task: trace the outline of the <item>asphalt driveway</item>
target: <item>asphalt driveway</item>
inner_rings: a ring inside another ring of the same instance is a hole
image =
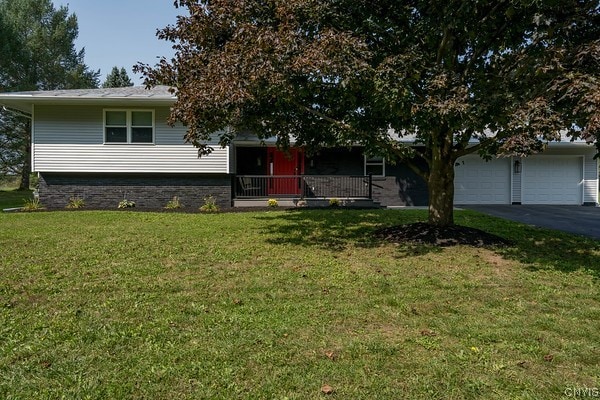
[[[460,208],[472,209],[487,214],[535,226],[559,230],[594,238],[600,240],[600,207],[584,206],[564,206],[542,205],[467,205]]]

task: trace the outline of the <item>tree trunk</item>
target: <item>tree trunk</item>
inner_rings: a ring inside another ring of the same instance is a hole
[[[23,134],[26,138],[24,142],[23,151],[23,164],[21,172],[21,180],[20,184],[19,189],[29,189],[30,185],[31,163],[31,123],[30,119],[25,125],[25,127]]]
[[[454,159],[452,155],[439,149],[434,148],[432,156],[428,178],[429,208],[429,224],[441,227],[449,226],[454,224],[454,216],[453,212],[454,202]]]

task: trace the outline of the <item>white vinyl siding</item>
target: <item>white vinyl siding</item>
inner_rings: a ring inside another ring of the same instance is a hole
[[[221,148],[218,144],[214,144],[214,151],[211,155],[198,158],[197,149],[190,144],[184,144],[185,127],[179,124],[171,128],[166,122],[169,112],[169,107],[156,108],[154,114],[154,144],[116,143],[104,146],[104,108],[99,106],[38,106],[34,109],[34,142],[32,148],[35,171],[42,172],[140,172],[163,173],[229,173],[229,150]],[[123,107],[122,110],[135,110],[135,108]],[[148,110],[150,107],[140,107],[139,110]]]
[[[584,174],[583,199],[584,203],[598,203],[598,193],[600,189],[598,182],[598,167],[597,160],[593,158],[593,155],[587,154],[584,159]]]
[[[197,149],[190,145],[160,145],[154,146],[130,144],[116,145],[94,145],[34,144],[34,150],[36,171],[45,172],[89,172],[168,173],[215,173],[224,174],[229,173],[229,150],[216,147],[212,154],[198,158]]]
[[[167,122],[170,112],[169,108],[165,107],[163,108],[157,108],[155,111],[155,143],[162,145],[181,145],[184,141],[184,136],[186,132],[186,128],[182,124],[177,124],[173,127],[168,125]]]
[[[104,143],[103,114],[104,108],[91,106],[39,106],[35,106],[35,127],[36,143],[45,144],[100,144]],[[165,144],[174,144],[179,145],[184,144],[183,140],[186,130],[181,124],[171,127],[166,123],[169,113],[169,107],[156,108],[154,117],[155,123],[155,138],[154,143],[158,145]]]
[[[98,107],[80,106],[59,107],[47,106],[36,106],[34,111],[35,127],[34,135],[36,144],[103,144],[102,112],[102,108]]]

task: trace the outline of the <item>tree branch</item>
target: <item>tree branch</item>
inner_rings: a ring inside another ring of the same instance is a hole
[[[307,106],[300,103],[292,99],[291,103],[301,109],[307,112],[341,128],[348,130],[352,130],[352,126],[348,124],[330,117],[325,114]]]
[[[426,183],[428,179],[428,171],[425,171],[418,167],[412,159],[406,159],[402,161],[407,165],[410,170],[414,172],[417,176],[421,177]],[[414,153],[417,154],[421,159],[425,160],[428,165],[429,163],[425,158],[423,155],[418,152]]]
[[[508,20],[506,20],[503,25],[492,34],[488,36],[489,40],[488,40],[477,50],[474,49],[473,55],[467,63],[463,72],[463,82],[465,77],[475,61],[484,54],[489,47],[492,42],[497,39],[500,35],[508,26]],[[505,2],[503,1],[498,1],[495,5],[487,14],[481,21],[483,22],[496,12],[499,6]]]
[[[459,158],[465,155],[471,154],[487,146],[496,141],[504,139],[510,136],[510,134],[505,132],[506,133],[500,133],[493,137],[487,138],[474,145],[469,147],[468,145],[461,150],[455,151],[456,158]]]
[[[444,29],[444,35],[440,44],[438,48],[436,60],[436,64],[440,64],[442,60],[444,51],[445,51],[447,45],[450,40],[450,30],[447,26]]]

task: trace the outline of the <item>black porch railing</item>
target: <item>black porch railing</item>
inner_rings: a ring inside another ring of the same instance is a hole
[[[236,198],[294,197],[309,198],[365,198],[372,199],[372,175],[360,176],[316,175],[283,175],[279,176],[261,175],[236,175],[234,182],[234,192]]]

